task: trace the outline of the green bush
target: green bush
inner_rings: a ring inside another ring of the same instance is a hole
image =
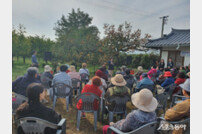
[[[147,69],[151,67],[151,65],[153,65],[157,59],[158,61],[159,59],[159,55],[153,54],[132,54],[128,55],[124,53],[123,55],[123,53],[117,58],[115,58],[115,62],[116,66],[120,66],[125,65],[128,67],[133,68],[138,68],[136,67],[141,66],[145,69]],[[132,58],[132,63],[128,63],[127,65],[127,57],[128,57],[131,56]]]

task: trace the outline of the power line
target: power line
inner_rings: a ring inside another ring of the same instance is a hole
[[[100,3],[85,1],[81,0],[83,1],[80,1],[80,2],[89,4],[95,6],[99,7],[100,8],[109,9],[113,9],[117,11],[128,13],[132,14],[133,11],[135,11],[135,10],[135,9],[130,8],[130,10],[126,10],[122,9],[127,7],[128,8],[127,6],[122,5],[107,1],[104,1],[104,3],[108,3],[108,5],[104,5]],[[137,11],[137,12],[133,12],[137,15],[146,16],[148,16],[149,13],[144,12],[140,11],[142,12],[136,10]],[[124,8],[121,8],[110,6],[113,5],[121,6]]]

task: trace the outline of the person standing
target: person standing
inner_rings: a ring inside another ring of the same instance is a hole
[[[171,58],[170,57],[167,64],[167,68],[170,69],[174,67],[174,64]]]
[[[33,54],[31,59],[32,63],[33,68],[34,67],[38,67],[38,63],[36,55],[37,55],[37,51],[33,51]]]
[[[164,59],[161,59],[161,60],[159,64],[159,70],[162,71],[164,70],[165,64]]]
[[[113,76],[114,66],[113,58],[112,57],[110,61],[108,61],[108,68],[110,77],[112,77]]]

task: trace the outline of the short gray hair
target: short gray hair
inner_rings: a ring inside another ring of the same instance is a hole
[[[27,70],[27,74],[32,77],[36,76],[34,75],[38,73],[38,68],[34,67],[29,67]]]

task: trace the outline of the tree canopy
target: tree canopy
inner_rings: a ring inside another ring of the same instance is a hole
[[[45,36],[25,36],[26,30],[24,26],[20,24],[17,29],[13,28],[12,34],[13,40],[12,39],[13,47],[13,56],[22,56],[25,61],[25,57],[31,57],[31,52],[35,49],[38,53],[38,57],[43,57],[45,52],[52,52],[53,56],[53,60],[57,62],[63,62],[76,63],[87,62],[91,64],[102,64],[108,60],[112,57],[115,57],[115,62],[119,65],[119,60],[120,54],[126,52],[130,50],[139,50],[144,43],[150,38],[150,34],[141,35],[141,29],[133,30],[133,29],[130,23],[126,22],[119,25],[116,29],[115,25],[104,24],[104,36],[101,40],[99,29],[95,26],[91,24],[93,19],[89,14],[84,12],[79,9],[76,10],[72,9],[72,11],[66,15],[62,15],[60,19],[56,21],[54,29],[56,37],[56,41],[53,41],[48,38],[45,38]]]

